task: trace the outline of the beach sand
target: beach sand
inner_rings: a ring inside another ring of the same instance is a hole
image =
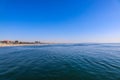
[[[0,42],[0,47],[6,47],[19,46],[35,46],[42,45],[46,45],[44,44],[1,44]]]

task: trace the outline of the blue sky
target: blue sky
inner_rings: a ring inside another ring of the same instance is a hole
[[[75,43],[82,42],[120,42],[120,0],[0,0],[0,40],[15,40],[30,41],[41,40],[39,41],[58,42],[77,42]]]

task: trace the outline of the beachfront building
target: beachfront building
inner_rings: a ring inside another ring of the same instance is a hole
[[[7,40],[3,40],[5,41],[1,41],[1,43],[9,44],[11,41]]]
[[[1,41],[0,41],[1,44],[3,42]]]
[[[40,41],[35,41],[35,44],[40,44]]]
[[[16,44],[19,44],[19,41],[17,40],[13,42]]]
[[[2,40],[4,41],[0,41],[0,43],[5,44],[13,44],[14,42],[15,41],[6,40]]]

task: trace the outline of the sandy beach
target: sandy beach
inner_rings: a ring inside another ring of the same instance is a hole
[[[33,46],[42,45],[46,45],[44,44],[1,44],[0,42],[0,47],[6,47],[19,46]]]

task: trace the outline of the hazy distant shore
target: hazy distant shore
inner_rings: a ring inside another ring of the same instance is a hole
[[[44,45],[48,45],[46,44],[0,44],[0,47],[6,47],[19,46],[31,46]]]

